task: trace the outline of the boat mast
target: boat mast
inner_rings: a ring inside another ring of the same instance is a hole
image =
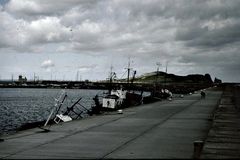
[[[112,86],[113,76],[115,76],[115,73],[112,71],[113,69],[112,63],[110,69],[109,82],[109,94],[111,94]]]
[[[128,67],[126,68],[128,73],[127,78],[127,87],[129,88],[130,74],[130,70],[133,68],[130,68],[130,58],[129,56]]]
[[[128,70],[127,80],[127,84],[129,84],[130,71],[130,59],[129,57],[127,72]]]
[[[166,62],[166,67],[164,79],[164,85],[166,89],[166,80],[167,72],[168,62]]]
[[[113,71],[112,73],[113,67],[111,63],[110,72],[110,83],[112,83],[112,81]]]
[[[159,68],[161,65],[161,63],[160,62],[156,62],[157,67],[156,80],[156,86],[158,84],[158,80],[159,72]]]

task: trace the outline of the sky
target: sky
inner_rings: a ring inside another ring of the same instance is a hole
[[[137,76],[146,73],[156,71],[158,66],[160,71],[165,71],[167,66],[167,72],[179,75],[198,74],[204,74],[209,73],[214,81],[215,76],[225,82],[240,82],[240,0],[0,0],[0,79],[17,79],[20,74],[27,77],[28,81],[35,77],[40,79],[65,80],[105,80],[108,76],[112,65],[112,71],[116,72],[117,78],[126,78],[126,68],[130,59],[131,71],[137,70]]]

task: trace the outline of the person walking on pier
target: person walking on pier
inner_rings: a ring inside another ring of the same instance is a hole
[[[201,91],[201,99],[205,99],[206,95],[204,91]]]

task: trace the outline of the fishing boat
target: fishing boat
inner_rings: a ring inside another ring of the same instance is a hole
[[[157,87],[158,85],[158,80],[159,70],[159,66],[162,65],[158,62],[156,63],[157,65],[156,78],[155,86],[152,90],[150,95],[143,98],[143,103],[145,104],[154,102],[158,101],[162,101],[160,100],[165,99],[172,100],[172,96],[173,96],[172,92],[167,89],[166,88],[166,82],[167,68],[168,62],[166,65],[166,69],[165,73],[166,73],[164,76],[164,87],[162,88]]]
[[[113,80],[116,76],[116,73],[112,72],[112,68],[113,68],[111,65],[111,69],[109,79],[109,83],[110,85],[108,95],[104,96],[102,102],[102,110],[114,110],[127,107],[130,106],[140,105],[142,102],[142,94],[138,94],[133,91],[130,90],[130,88],[133,83],[136,73],[136,71],[133,72],[133,76],[130,84],[130,61],[129,59],[128,67],[126,68],[128,73],[127,80],[127,88],[125,89],[124,90],[122,86],[118,89],[113,89],[111,83],[112,85]]]
[[[116,90],[111,90],[110,94],[106,95],[108,96],[103,97],[103,101],[102,106],[103,108],[114,109],[122,108],[123,105],[126,100],[126,97],[127,91],[126,91],[121,88],[122,89]]]
[[[122,87],[119,89],[113,89],[112,85],[113,81],[116,77],[116,73],[112,71],[113,67],[111,65],[111,68],[109,78],[109,87],[107,95],[103,96],[102,101],[101,109],[102,111],[115,110],[122,107],[123,104],[126,98],[126,92]]]

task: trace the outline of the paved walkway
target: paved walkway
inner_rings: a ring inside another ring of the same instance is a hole
[[[54,158],[58,159],[63,158],[91,158],[98,159],[107,158],[128,159],[151,158],[193,158],[193,142],[196,140],[205,140],[210,127],[212,114],[221,96],[222,92],[214,89],[210,89],[206,91],[207,95],[206,99],[200,99],[200,93],[189,95],[182,98],[174,98],[173,101],[165,101],[124,109],[122,114],[118,114],[114,112],[104,115],[96,116],[52,126],[50,132],[44,133],[38,128],[22,131],[12,136],[4,137],[4,142],[0,142],[0,158],[30,158],[47,159]]]
[[[206,159],[204,158],[211,159],[240,159],[240,120],[239,95],[240,91],[239,88],[232,86],[228,85],[230,86],[226,86],[219,105],[216,110],[214,114],[214,118],[212,127],[209,133],[204,146],[203,149],[202,153],[201,158]]]

